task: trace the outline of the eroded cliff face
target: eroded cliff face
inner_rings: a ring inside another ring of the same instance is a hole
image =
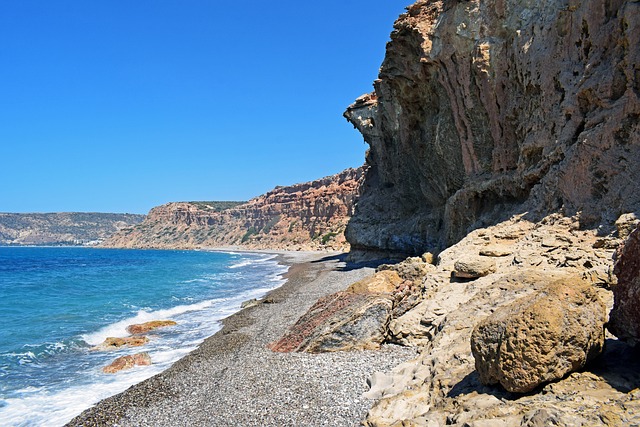
[[[456,243],[470,230],[492,224],[518,213],[528,212],[532,220],[555,211],[570,216],[578,213],[583,228],[612,223],[620,214],[640,210],[640,56],[640,2],[615,0],[576,1],[572,0],[546,0],[434,1],[417,1],[395,24],[374,93],[360,97],[344,114],[359,129],[370,146],[367,161],[369,167],[357,209],[347,228],[347,238],[354,249],[379,250],[412,254]]]
[[[186,248],[236,246],[257,249],[315,250],[319,249],[348,250],[348,245],[344,236],[344,230],[358,195],[364,173],[364,168],[346,170],[338,174],[311,182],[284,187],[280,187],[244,203],[234,203],[230,205],[202,202],[186,202],[170,203],[152,209],[143,223],[138,226],[124,230],[105,242],[104,246],[113,247],[158,248]]]

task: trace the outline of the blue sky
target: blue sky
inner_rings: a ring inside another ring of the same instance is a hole
[[[361,165],[367,145],[341,114],[359,95],[371,91],[393,23],[410,0],[326,0],[321,2],[279,1],[138,0],[134,1],[22,0],[1,3],[0,13],[0,212],[92,211],[146,213],[151,207],[172,201],[199,200],[246,200],[278,186],[307,181]]]

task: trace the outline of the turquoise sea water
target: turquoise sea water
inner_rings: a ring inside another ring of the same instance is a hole
[[[218,321],[238,310],[242,301],[257,297],[282,284],[286,268],[276,263],[272,255],[187,251],[120,250],[87,248],[0,247],[0,420],[0,424],[15,426],[62,425],[91,405],[165,369],[219,329]],[[152,334],[150,343],[143,347],[107,352],[91,350],[109,336],[124,337],[127,325],[160,319],[173,319],[178,326],[158,330]],[[102,373],[101,368],[120,356],[147,350],[154,365],[111,374]]]

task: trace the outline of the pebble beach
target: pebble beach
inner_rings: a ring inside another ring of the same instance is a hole
[[[341,255],[312,252],[279,252],[280,262],[290,266],[286,283],[268,294],[259,304],[246,308],[224,320],[222,330],[206,340],[194,351],[163,372],[95,405],[71,421],[67,426],[138,426],[142,425],[165,426],[231,426],[358,426],[373,402],[361,395],[368,390],[367,379],[376,371],[389,371],[398,364],[415,356],[415,349],[386,345],[381,350],[316,354],[302,353],[276,353],[266,348],[268,344],[277,340],[321,297],[344,289],[354,282],[372,273],[373,268],[346,264]]]

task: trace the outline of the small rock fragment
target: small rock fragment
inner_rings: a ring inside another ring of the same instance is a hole
[[[454,276],[460,278],[473,279],[485,276],[496,272],[496,265],[494,260],[489,257],[467,256],[456,261],[454,265]]]

